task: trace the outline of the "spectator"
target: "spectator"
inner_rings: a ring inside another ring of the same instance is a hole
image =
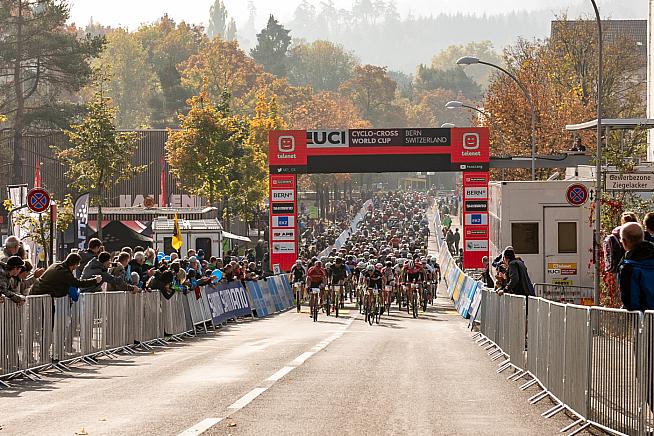
[[[129,256],[133,256],[133,252],[134,253],[131,247],[123,247],[121,250],[121,252],[125,252],[129,254],[131,255]]]
[[[139,276],[139,283],[146,283],[149,278],[153,275],[155,271],[154,268],[148,266],[146,263],[145,252],[138,251],[134,253],[134,258],[130,261],[129,265],[129,269],[130,273],[137,273]]]
[[[482,274],[482,279],[486,287],[490,289],[494,289],[495,285],[490,270],[490,264],[489,259],[486,255],[482,258],[482,262],[484,269],[484,270]]]
[[[96,238],[92,238],[88,244],[88,248],[79,252],[79,255],[81,260],[79,266],[77,270],[77,277],[81,276],[83,269],[89,261],[93,258],[98,257],[99,253],[103,251],[103,245],[101,240]]]
[[[32,287],[38,278],[42,276],[46,269],[41,268],[34,270],[32,263],[28,260],[24,260],[24,265],[21,269],[21,272],[17,278],[16,287],[21,294],[27,296],[30,292]]]
[[[11,280],[18,277],[24,265],[24,261],[18,256],[15,255],[8,258],[6,262],[0,262],[0,303],[3,303],[5,298],[9,299],[20,306],[25,303],[26,299],[21,294],[14,291],[11,286]]]
[[[175,292],[172,287],[175,276],[173,272],[169,270],[160,271],[162,270],[156,272],[149,280],[147,284],[147,289],[152,291],[156,290],[160,291],[161,295],[168,300],[172,298]]]
[[[117,261],[109,271],[109,273],[115,280],[108,281],[107,291],[129,291],[136,292],[140,282],[140,277],[137,272],[128,273],[128,268],[131,258],[128,252],[121,252],[118,257]],[[137,276],[138,278],[134,284],[134,280]]]
[[[179,259],[179,254],[177,252],[173,252],[170,254],[170,258],[171,262],[173,262]]]
[[[506,249],[504,252],[504,261],[507,267],[508,273],[508,281],[503,291],[510,294],[529,296],[535,295],[533,284],[528,274],[527,269],[522,260],[516,258],[514,250],[510,249]]]
[[[147,265],[148,269],[155,267],[156,263],[156,254],[153,248],[147,248],[144,253],[145,261],[145,265]]]
[[[90,279],[97,276],[101,276],[103,282],[117,286],[120,288],[115,290],[132,290],[131,285],[129,288],[128,285],[129,277],[117,277],[109,273],[109,269],[111,268],[111,255],[107,252],[101,252],[98,257],[90,260],[88,264],[84,268],[81,276],[81,280]],[[99,284],[95,286],[86,288],[81,292],[88,293],[102,292],[102,289]]]
[[[54,298],[68,297],[70,288],[86,288],[95,286],[102,282],[102,276],[97,276],[83,280],[78,279],[74,276],[73,272],[79,268],[81,261],[81,256],[76,253],[70,253],[63,262],[58,262],[50,266],[40,278],[36,280],[32,290],[31,295],[50,295]]]
[[[263,260],[264,254],[265,243],[262,239],[258,240],[255,249],[256,262],[260,262]]]
[[[457,252],[454,249],[454,244],[455,240],[454,235],[450,227],[447,231],[446,237],[446,241],[448,248],[448,249],[452,255],[456,255]]]
[[[654,243],[654,212],[650,212],[645,215],[643,220],[643,224],[645,231],[645,237],[644,235],[645,240],[651,243]]]
[[[8,259],[13,256],[17,256],[22,259],[26,259],[26,254],[22,244],[17,237],[13,236],[9,236],[6,240],[1,254],[0,255],[0,262],[7,262]]]
[[[201,262],[205,259],[205,254],[203,249],[199,249],[198,248],[196,257],[200,263]]]
[[[621,242],[620,235],[621,227],[627,223],[633,222],[637,223],[639,218],[632,212],[626,211],[621,216],[620,226],[615,227],[610,235],[606,237],[603,244],[605,267],[605,272],[608,272],[616,274],[623,258],[625,254],[625,250]]]
[[[654,309],[654,245],[644,240],[644,232],[639,223],[631,222],[623,225],[620,231],[620,235],[625,251],[625,256],[618,270],[618,279],[623,305],[628,310],[646,311]]]
[[[459,232],[459,228],[455,229],[454,238],[455,253],[459,253],[459,247],[461,239],[461,235]]]

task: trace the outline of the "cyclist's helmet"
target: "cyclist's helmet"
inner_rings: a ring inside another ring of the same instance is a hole
[[[367,269],[367,271],[374,271],[374,266],[372,264],[368,264]]]
[[[415,266],[415,264],[413,260],[409,260],[408,265],[409,268],[414,268]]]

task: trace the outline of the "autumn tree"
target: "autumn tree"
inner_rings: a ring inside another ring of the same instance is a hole
[[[371,127],[371,123],[363,118],[361,112],[353,102],[348,98],[329,91],[315,92],[311,90],[307,90],[303,97],[302,101],[295,105],[289,107],[286,114],[287,121],[290,128],[303,130],[312,129],[334,129],[357,128],[367,128]]]
[[[307,85],[318,91],[326,90],[337,91],[340,85],[351,78],[354,67],[358,64],[358,60],[354,54],[345,50],[341,45],[326,40],[319,40],[311,43],[300,42],[294,45],[289,52],[289,68],[288,75],[290,83],[294,85]]]
[[[96,83],[97,90],[92,101],[87,104],[87,113],[82,121],[64,132],[68,139],[70,145],[66,148],[53,147],[57,157],[67,169],[65,175],[70,182],[70,186],[82,192],[92,192],[92,202],[98,206],[98,235],[102,239],[102,208],[108,200],[106,194],[110,188],[123,181],[131,179],[134,175],[145,170],[145,166],[136,166],[132,164],[132,157],[138,147],[138,136],[133,132],[116,132],[115,120],[116,116],[110,100],[105,94],[103,88],[106,84],[106,79],[99,78]]]
[[[0,112],[9,118],[13,152],[12,180],[16,183],[23,182],[22,146],[24,135],[34,130],[67,127],[70,118],[81,109],[70,97],[86,84],[91,74],[90,59],[98,54],[103,44],[102,38],[78,37],[76,29],[66,24],[70,16],[69,2],[65,0],[3,0],[0,5],[0,68],[3,73],[0,82]]]
[[[371,122],[374,127],[400,127],[406,125],[406,118],[401,107],[395,103],[397,84],[388,77],[386,68],[372,65],[355,66],[352,78],[341,85],[339,89],[342,94],[350,97],[365,119]]]
[[[484,61],[499,65],[503,64],[502,56],[495,50],[491,41],[486,40],[479,42],[471,42],[464,44],[452,45],[442,50],[432,58],[431,67],[435,70],[450,70],[457,67],[456,61],[463,56],[474,56]],[[465,70],[465,74],[484,89],[489,85],[491,76],[493,70],[488,68],[477,68],[475,69],[469,69]]]
[[[463,95],[470,99],[478,99],[481,95],[481,90],[480,86],[467,76],[461,67],[451,67],[445,70],[441,70],[419,64],[414,84],[414,88],[417,92],[424,91],[430,91],[440,89],[452,91]]]
[[[288,69],[288,50],[291,42],[290,31],[286,29],[275,19],[273,15],[270,15],[267,25],[257,36],[257,45],[251,50],[250,54],[266,71],[278,76],[286,76]]]
[[[107,44],[104,50],[96,62],[98,68],[109,73],[110,77],[107,87],[107,95],[116,107],[116,125],[122,129],[133,129],[145,127],[150,125],[150,103],[160,91],[160,86],[152,66],[148,61],[147,53],[136,35],[131,33],[124,29],[116,29],[107,35]]]
[[[477,117],[477,113],[473,114],[466,110],[456,110],[446,109],[445,106],[449,101],[458,100],[474,107],[475,103],[469,100],[462,94],[451,90],[443,89],[436,89],[419,93],[415,98],[415,102],[408,100],[404,101],[405,109],[407,116],[407,123],[409,126],[422,127],[438,127],[445,123],[452,123],[458,126],[468,126],[473,116]]]
[[[191,109],[188,114],[180,116],[181,130],[170,132],[168,140],[165,145],[166,155],[171,171],[184,189],[193,194],[206,198],[211,206],[217,205],[219,200],[222,202],[222,211],[229,210],[228,200],[237,201],[238,189],[242,187],[239,179],[244,176],[243,167],[244,160],[256,158],[246,153],[252,148],[245,149],[244,145],[248,137],[248,128],[247,121],[239,116],[231,114],[229,107],[229,96],[226,92],[218,103],[212,103],[206,85],[197,96],[192,97],[188,103]]]
[[[193,94],[193,90],[185,86],[182,82],[182,76],[178,66],[200,51],[209,41],[201,26],[190,25],[184,22],[177,24],[166,15],[154,23],[141,27],[134,33],[145,50],[147,62],[155,73],[160,87],[160,92],[153,96],[148,103],[150,108],[150,122],[153,128],[177,127],[179,122],[178,115],[189,111],[186,102]]]

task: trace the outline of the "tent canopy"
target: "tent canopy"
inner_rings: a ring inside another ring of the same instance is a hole
[[[139,246],[152,246],[153,242],[153,239],[139,233],[119,221],[111,221],[103,227],[103,231],[102,240],[106,250],[111,252],[120,250],[126,246],[132,247]],[[91,238],[98,237],[97,232],[90,236]]]

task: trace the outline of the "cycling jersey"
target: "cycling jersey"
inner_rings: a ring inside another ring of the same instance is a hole
[[[291,270],[292,278],[293,283],[302,282],[304,281],[305,273],[304,267],[300,266],[294,265]]]
[[[318,266],[313,266],[315,267],[310,268],[308,272],[308,277],[310,281],[312,287],[316,287],[320,285],[325,277],[326,276],[326,272],[323,268]]]
[[[391,267],[387,267],[383,269],[383,274],[386,279],[386,283],[388,284],[392,284],[395,280],[396,276],[395,270]]]
[[[365,273],[365,277],[368,281],[368,283],[369,287],[377,289],[381,289],[382,283],[382,274],[378,270],[374,270],[374,271]]]
[[[339,265],[337,264],[332,266],[330,270],[329,275],[332,281],[332,283],[336,283],[345,279],[346,277],[346,268],[344,264]]]

